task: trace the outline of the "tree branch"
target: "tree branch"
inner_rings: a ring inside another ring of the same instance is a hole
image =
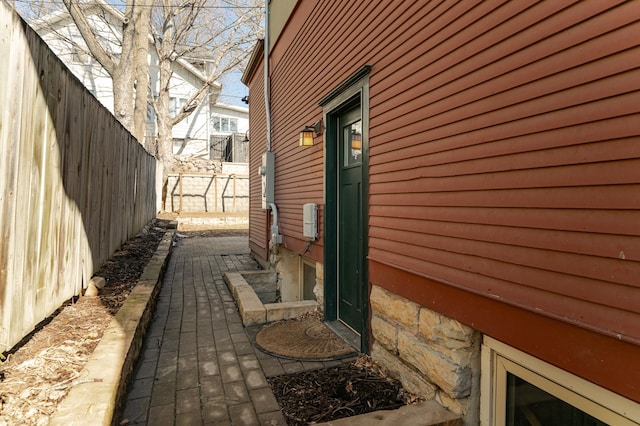
[[[100,43],[92,30],[90,25],[86,17],[80,8],[79,3],[69,0],[62,0],[83,38],[89,50],[94,57],[111,76],[116,72],[117,62],[109,54]]]

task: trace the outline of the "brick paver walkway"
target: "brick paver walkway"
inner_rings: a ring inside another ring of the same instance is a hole
[[[257,263],[249,256],[247,237],[196,237],[181,239],[173,250],[159,296],[153,319],[145,339],[141,355],[119,421],[131,425],[286,425],[284,418],[265,377],[335,365],[339,362],[302,362],[277,358],[258,351],[252,343],[260,327],[244,328],[234,302],[224,282],[223,273],[230,271],[258,269]]]

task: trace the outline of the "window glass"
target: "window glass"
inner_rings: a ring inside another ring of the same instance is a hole
[[[213,130],[217,132],[224,132],[228,133],[233,132],[238,132],[238,122],[236,118],[233,118],[221,116],[212,116],[212,122]]]
[[[147,123],[155,123],[156,115],[154,107],[151,105],[147,105],[147,115],[146,119]]]
[[[172,117],[174,117],[181,112],[182,109],[185,105],[187,100],[186,98],[182,98],[170,97],[169,100],[169,112]],[[188,123],[189,121],[190,116],[187,116],[183,121]]]
[[[544,425],[571,426],[607,426],[607,424],[587,414],[575,407],[544,391],[512,373],[507,373],[507,403],[506,424],[514,426]]]
[[[362,160],[362,124],[361,120],[359,120],[344,127],[343,128],[344,152],[344,166],[351,166],[360,164]]]
[[[169,100],[169,112],[171,116],[175,116],[176,110],[176,98],[174,97],[170,97]]]

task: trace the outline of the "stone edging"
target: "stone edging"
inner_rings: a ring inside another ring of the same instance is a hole
[[[244,278],[243,274],[253,274],[265,271],[241,271],[237,272],[224,272],[224,279],[237,305],[244,326],[248,326],[268,323],[281,320],[295,318],[307,313],[317,310],[319,305],[316,301],[306,300],[301,301],[285,302],[263,304],[251,286]]]
[[[171,251],[176,230],[168,229],[151,259],[145,268],[136,285],[105,331],[101,340],[83,369],[79,379],[80,383],[74,386],[58,407],[50,420],[50,425],[111,425],[123,399],[126,385],[131,375],[140,352],[144,336],[151,319],[157,295]]]

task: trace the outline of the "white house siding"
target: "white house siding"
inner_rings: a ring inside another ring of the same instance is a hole
[[[113,113],[113,91],[111,78],[101,65],[90,55],[82,37],[69,16],[49,25],[44,25],[36,28],[38,33],[51,49],[81,82],[109,111]],[[95,15],[89,15],[87,18],[108,51],[114,52],[119,48],[115,34],[102,18],[99,18]],[[118,25],[113,18],[112,26]],[[81,47],[74,47],[74,44]]]
[[[50,19],[45,19],[34,25],[35,29],[52,50],[93,95],[113,114],[113,88],[111,78],[102,66],[88,54],[88,50],[76,26],[68,15],[57,11]],[[187,118],[173,127],[173,138],[181,140],[193,140],[205,147],[209,138],[209,99],[206,100]],[[120,48],[118,41],[121,37],[120,29],[122,24],[118,18],[109,13],[94,9],[89,12],[87,18],[106,49],[117,54]],[[173,73],[170,84],[170,97],[185,101],[204,84],[203,76],[197,76],[179,62],[174,62]],[[158,58],[154,48],[150,45],[148,62],[150,69],[150,85],[153,89],[153,94],[157,95],[159,91],[158,80]],[[154,129],[154,124],[150,123],[150,129]],[[73,46],[80,45],[81,49]]]

